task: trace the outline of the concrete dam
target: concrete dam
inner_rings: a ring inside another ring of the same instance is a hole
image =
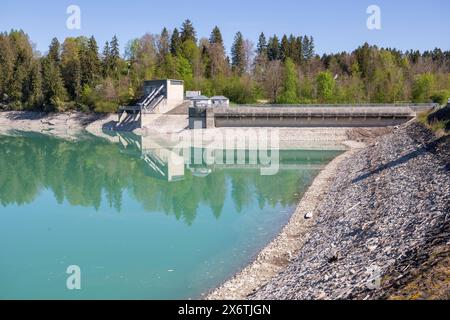
[[[396,126],[409,121],[416,117],[418,113],[431,110],[437,106],[433,103],[428,104],[368,105],[318,105],[296,106],[244,106],[224,108],[220,107],[212,108],[189,108],[189,125],[190,129],[197,128],[243,127],[373,127]]]

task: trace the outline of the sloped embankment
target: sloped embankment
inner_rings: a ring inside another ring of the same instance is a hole
[[[318,217],[312,233],[294,261],[280,274],[267,285],[249,297],[253,299],[366,299],[389,298],[449,298],[450,192],[450,136],[438,138],[416,122],[404,126],[394,132],[376,139],[374,143],[342,163],[330,190],[318,210]]]

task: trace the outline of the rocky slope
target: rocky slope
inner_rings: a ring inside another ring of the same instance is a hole
[[[446,136],[439,138],[417,123],[410,123],[377,139],[369,146],[343,162],[328,194],[318,209],[316,225],[294,261],[267,285],[250,295],[250,299],[351,299],[408,298],[450,298],[449,272],[450,218],[450,137]]]

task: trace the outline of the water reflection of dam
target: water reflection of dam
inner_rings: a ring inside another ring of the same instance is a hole
[[[163,147],[150,138],[136,135],[132,133],[114,133],[118,136],[118,141],[126,153],[135,156],[140,157],[147,165],[149,175],[157,178],[166,180],[170,182],[179,181],[183,179],[185,174],[185,166],[183,157],[182,157],[169,149]]]
[[[337,150],[278,150],[277,152],[248,150],[222,150],[208,147],[202,148],[186,147],[179,149],[165,147],[150,137],[141,136],[131,133],[115,133],[123,152],[142,159],[146,164],[148,175],[171,182],[183,180],[187,169],[195,177],[206,177],[215,170],[240,170],[244,169],[255,170],[272,166],[276,161],[277,170],[320,170],[330,161],[343,151]]]

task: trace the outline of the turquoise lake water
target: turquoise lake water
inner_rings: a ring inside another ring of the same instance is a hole
[[[85,136],[74,142],[37,134],[19,133],[15,136],[0,136],[0,299],[178,299],[197,298],[225,281],[247,264],[277,235],[289,219],[297,203],[322,167],[342,152],[337,150],[319,151],[284,150],[280,152],[280,171],[275,176],[262,176],[258,166],[217,166],[172,164],[167,155],[172,151],[165,149],[144,150],[138,137],[124,135],[117,144],[104,139]],[[67,290],[67,268],[72,265],[79,266],[81,271],[81,290]]]

